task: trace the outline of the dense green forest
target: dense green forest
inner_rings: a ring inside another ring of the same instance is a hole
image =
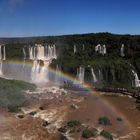
[[[94,85],[99,86],[107,86],[109,85],[115,87],[130,87],[134,86],[134,77],[132,73],[132,70],[136,71],[140,77],[140,35],[120,35],[108,33],[92,33],[90,34],[71,35],[57,36],[40,37],[18,38],[0,38],[0,42],[6,44],[6,50],[8,59],[18,58],[23,59],[23,55],[22,48],[24,47],[28,54],[28,44],[33,45],[36,43],[40,43],[45,45],[48,44],[55,44],[57,49],[58,59],[53,61],[54,62],[50,65],[55,68],[57,63],[60,65],[63,71],[76,75],[77,68],[82,65],[85,66],[86,71],[85,76],[85,80],[88,82],[91,78],[91,74],[90,67],[93,67],[99,81]],[[107,54],[103,56],[103,55],[95,52],[95,47],[98,43],[102,45],[105,44],[107,49]],[[123,43],[124,45],[124,50],[125,56],[123,57],[120,56],[120,50]],[[75,44],[77,49],[76,53],[73,52],[73,47]],[[102,73],[102,75],[100,78],[98,73],[99,69]],[[82,48],[84,44],[84,49]]]

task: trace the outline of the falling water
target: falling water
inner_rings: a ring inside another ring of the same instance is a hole
[[[91,68],[91,71],[94,83],[95,82],[97,82],[97,77],[96,76],[93,68]]]
[[[124,51],[124,44],[122,44],[121,48],[120,52],[121,50],[121,56],[124,57],[125,56]]]
[[[83,46],[82,50],[84,51],[85,49],[85,45],[83,43],[82,48]]]
[[[80,66],[79,70],[78,71],[78,78],[81,83],[85,82],[84,81],[85,69],[85,68]]]
[[[0,60],[0,76],[3,76],[2,65],[2,60]]]
[[[2,60],[2,46],[0,44],[0,60]]]
[[[74,45],[74,55],[76,53],[77,49],[76,50],[76,45]]]
[[[31,60],[35,59],[33,57],[33,47],[29,47],[29,59]]]
[[[134,83],[135,81],[135,87],[140,87],[140,81],[138,76],[136,72],[132,70],[132,72],[135,78],[135,79]]]
[[[39,44],[36,44],[34,48],[32,50],[30,47],[30,58],[34,58],[33,64],[32,68],[31,77],[32,82],[39,83],[44,82],[48,82],[49,80],[49,66],[52,61],[52,59],[56,59],[57,57],[56,53],[56,49],[55,45],[50,46],[50,45],[45,47]],[[41,66],[40,62],[42,61],[43,62],[43,66]]]
[[[107,53],[106,49],[106,45],[103,45],[103,48],[102,55],[105,55]]]
[[[3,60],[6,60],[6,54],[5,45],[3,48]]]
[[[24,60],[26,59],[26,53],[25,48],[23,48]]]

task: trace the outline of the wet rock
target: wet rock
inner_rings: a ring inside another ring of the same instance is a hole
[[[43,127],[47,127],[50,123],[48,121],[44,121],[42,125]]]
[[[18,118],[23,119],[25,116],[22,114],[17,115]]]
[[[65,135],[61,134],[60,136],[60,140],[68,140],[68,139]]]

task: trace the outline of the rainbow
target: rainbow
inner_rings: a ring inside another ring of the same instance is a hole
[[[100,92],[97,91],[94,87],[87,83],[83,83],[82,85],[84,86],[82,87],[86,89],[90,92],[89,93],[93,94],[101,99],[101,100],[104,106],[105,105],[107,107],[113,112],[117,114],[119,114],[120,117],[121,115],[123,119],[127,126],[130,128],[134,125],[132,124],[131,124],[129,120],[122,114],[108,101],[104,99],[103,98],[100,93]],[[78,79],[75,79],[75,77],[67,73],[61,72],[61,76],[65,79],[75,82],[75,80],[78,84],[79,83]],[[13,66],[13,64],[18,67],[19,66],[23,65],[25,63],[17,60],[7,60],[3,63],[8,64],[12,64]],[[26,66],[30,66],[31,68],[32,64],[32,61],[26,61],[25,64]],[[55,69],[51,68],[49,68],[50,72],[55,73],[56,73]]]

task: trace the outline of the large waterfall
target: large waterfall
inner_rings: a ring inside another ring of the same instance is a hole
[[[135,80],[134,78],[135,86],[136,87],[140,87],[140,81],[138,76],[136,72],[132,70],[132,72],[134,76]]]
[[[29,47],[29,59],[33,60],[33,64],[31,74],[31,78],[32,82],[39,83],[44,82],[48,82],[49,80],[49,76],[48,74],[49,70],[49,66],[52,61],[52,60],[57,58],[56,52],[56,48],[55,45],[49,46],[51,45],[44,47],[46,46],[39,45],[41,44],[36,44],[35,47]],[[42,63],[39,62],[43,61],[42,62]]]
[[[96,76],[93,68],[91,68],[91,72],[93,79],[94,82],[97,82],[97,77]]]

